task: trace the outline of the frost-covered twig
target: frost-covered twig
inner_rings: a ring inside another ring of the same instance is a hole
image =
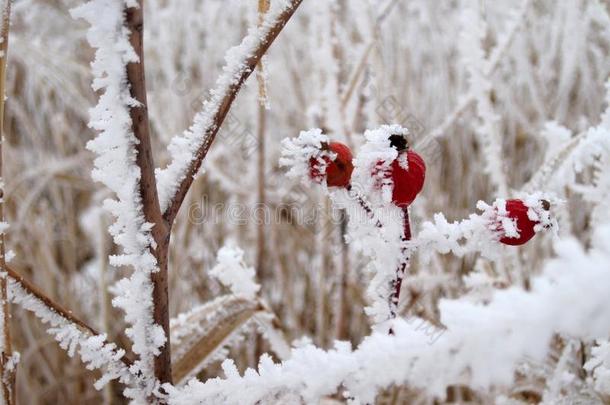
[[[205,102],[202,111],[196,115],[190,128],[181,135],[173,138],[168,148],[173,161],[164,169],[157,171],[157,177],[160,205],[166,219],[169,223],[173,221],[211,145],[242,85],[250,75],[257,64],[299,6],[303,0],[291,0],[289,1],[279,1],[272,5],[264,20],[257,28],[251,29],[240,45],[228,51],[225,58],[227,63],[210,94],[210,99]]]
[[[19,285],[22,290],[33,296],[51,310],[55,312],[60,316],[65,318],[68,321],[87,331],[91,334],[95,335],[99,334],[96,330],[74,315],[71,311],[67,310],[47,296],[8,265],[4,264],[3,269],[11,280]]]
[[[14,404],[16,400],[14,387],[15,383],[16,365],[9,363],[13,360],[11,335],[10,330],[10,314],[7,296],[7,287],[5,278],[0,278],[0,382],[2,389],[1,403],[6,405]],[[5,95],[6,79],[7,57],[11,11],[10,0],[4,0],[2,6],[0,37],[0,223],[4,224],[4,206],[5,200],[3,174],[3,144],[5,139],[4,126]],[[5,226],[0,229],[0,269],[6,265]]]
[[[354,161],[355,165],[352,184],[358,195],[366,195],[370,211],[365,208],[369,221],[359,221],[358,211],[351,207],[350,200],[346,205],[350,216],[349,239],[354,242],[356,248],[372,258],[369,266],[372,276],[367,292],[370,306],[365,310],[377,325],[395,317],[403,278],[409,262],[410,250],[405,246],[406,239],[410,239],[411,234],[407,208],[400,208],[394,205],[392,198],[394,184],[391,175],[392,165],[401,152],[391,144],[391,136],[405,137],[409,131],[397,125],[383,125],[379,128],[365,131],[366,142],[362,147]],[[372,235],[370,231],[370,222],[373,222],[378,231]]]
[[[547,159],[536,172],[534,176],[522,187],[522,190],[530,193],[544,188],[548,185],[552,178],[566,162],[571,160],[569,158],[578,145],[581,140],[586,137],[586,133],[580,133],[564,144],[560,149],[550,156]]]
[[[606,99],[607,107],[601,116],[600,123],[596,126],[592,126],[567,141],[538,169],[537,174],[522,188],[527,191],[552,187],[563,193],[564,185],[581,194],[585,200],[594,203],[592,215],[593,221],[604,223],[610,221],[610,172],[608,168],[610,164],[610,78],[606,83]],[[581,175],[591,170],[592,175],[590,179]]]
[[[600,308],[608,308],[610,300],[606,287],[610,282],[608,242],[610,238],[610,226],[599,228],[594,248],[586,253],[575,240],[566,241],[557,246],[558,258],[548,263],[542,275],[533,279],[530,292],[515,287],[496,292],[487,305],[464,300],[442,301],[440,305],[441,321],[448,328],[440,331],[418,319],[396,320],[394,324],[395,335],[388,335],[380,331],[365,339],[355,351],[346,343],[337,343],[334,349],[327,351],[308,345],[294,349],[289,360],[276,364],[267,356],[262,357],[257,371],[247,370],[242,377],[231,361],[224,362],[225,378],[200,382],[192,379],[184,388],[167,387],[172,404],[248,404],[263,403],[281,393],[292,393],[306,403],[313,403],[343,387],[360,403],[373,403],[379,389],[395,384],[408,383],[410,387],[421,387],[432,396],[444,397],[448,385],[463,384],[483,390],[513,382],[515,368],[522,360],[543,361],[555,332],[586,340],[607,336],[610,332],[610,320]]]
[[[601,121],[598,126],[589,128],[574,150],[568,161],[571,166],[572,175],[567,177],[571,182],[570,187],[581,194],[585,200],[595,204],[592,214],[593,221],[603,223],[610,222],[610,101],[610,78],[606,83],[606,108],[601,117]],[[584,172],[587,167],[592,169],[592,178],[590,182],[586,183],[576,181],[576,175]]]
[[[390,316],[392,319],[396,317],[400,296],[402,284],[410,259],[410,249],[405,245],[401,250],[401,259],[398,267],[396,271],[396,275],[393,281],[393,289],[390,298]],[[409,242],[412,238],[408,207],[402,208],[403,214],[403,229],[402,242],[405,244]],[[392,328],[389,333],[393,333]]]
[[[134,133],[134,128],[148,123],[131,121],[132,108],[139,106],[139,101],[133,98],[128,85],[127,66],[136,64],[139,60],[130,41],[130,33],[125,24],[125,10],[130,7],[139,7],[135,0],[93,0],[71,11],[74,17],[83,18],[91,25],[87,37],[90,44],[96,49],[95,58],[92,67],[94,75],[93,89],[102,91],[97,106],[91,110],[90,126],[99,131],[98,137],[88,143],[87,147],[99,155],[95,160],[94,179],[103,183],[116,194],[117,200],[105,200],[105,206],[117,220],[109,229],[115,241],[123,250],[123,254],[110,257],[113,266],[131,266],[134,270],[130,276],[119,281],[116,285],[117,296],[113,300],[113,304],[123,309],[128,327],[125,334],[133,341],[132,350],[139,356],[131,370],[147,380],[143,395],[149,396],[155,391],[159,378],[168,381],[167,365],[159,367],[160,362],[167,361],[165,355],[156,361],[156,357],[163,353],[168,355],[169,347],[163,326],[155,322],[153,297],[154,285],[151,279],[159,270],[157,259],[151,250],[158,247],[151,231],[156,224],[149,223],[144,211],[141,179],[146,177],[138,163],[147,158],[145,154],[138,155],[138,144],[144,139],[138,139]],[[135,20],[137,13],[130,9],[130,17]],[[141,25],[135,23],[132,29],[141,31]],[[142,95],[136,91],[135,96]]]
[[[131,127],[137,142],[133,145],[136,152],[136,165],[140,169],[139,192],[142,203],[142,210],[145,222],[153,225],[150,233],[154,241],[150,248],[157,262],[157,271],[151,272],[154,323],[162,327],[165,335],[165,344],[159,347],[159,353],[154,359],[154,369],[156,378],[163,382],[171,382],[171,356],[170,347],[168,279],[168,258],[170,225],[164,219],[161,212],[158,199],[154,163],[151,145],[146,88],[144,65],[143,30],[143,0],[137,0],[137,7],[127,7],[125,24],[130,33],[129,40],[138,60],[127,63],[126,70],[130,93],[134,103],[130,108]]]
[[[377,228],[381,229],[383,226],[379,219],[375,215],[371,206],[367,200],[356,190],[355,190],[350,183],[346,189],[349,195],[350,199],[355,200],[365,213],[370,220],[374,221]]]
[[[429,262],[432,254],[437,253],[444,254],[451,253],[460,257],[468,253],[478,253],[491,260],[496,260],[502,257],[501,246],[498,242],[502,237],[508,235],[515,238],[519,236],[519,231],[515,219],[506,214],[506,200],[498,199],[489,205],[482,201],[477,202],[477,208],[483,212],[479,214],[471,214],[468,218],[458,222],[449,223],[442,213],[435,214],[433,222],[427,221],[422,224],[417,237],[410,244],[412,249],[417,249],[421,258],[425,262]],[[535,226],[540,230],[557,226],[541,202],[542,194],[536,193],[523,197],[524,204],[529,208],[528,217],[539,224]]]
[[[10,301],[35,314],[44,323],[49,324],[48,332],[53,335],[63,349],[67,350],[71,358],[77,351],[89,370],[100,369],[104,371],[101,378],[96,382],[95,387],[100,390],[105,384],[114,379],[118,380],[127,386],[125,395],[133,399],[145,400],[146,397],[141,395],[139,390],[132,389],[145,384],[140,375],[131,372],[132,362],[125,357],[125,351],[107,340],[106,334],[100,334],[93,328],[44,294],[21,276],[14,270],[5,265],[3,279],[7,280]]]

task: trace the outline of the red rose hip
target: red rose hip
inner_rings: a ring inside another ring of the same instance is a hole
[[[536,221],[532,221],[528,216],[529,207],[525,205],[523,201],[518,199],[506,200],[506,216],[514,220],[519,233],[519,237],[502,236],[499,241],[504,244],[514,246],[523,245],[533,238],[535,234],[535,226],[539,223]],[[543,205],[547,210],[548,202],[544,201]],[[503,232],[500,224],[499,231]]]
[[[310,178],[316,182],[321,183],[326,177],[326,182],[329,187],[345,187],[349,185],[354,167],[352,161],[352,154],[348,146],[338,142],[331,142],[322,145],[322,149],[330,152],[336,155],[333,161],[329,156],[322,157],[325,167],[325,173],[318,158],[312,157],[309,162],[310,168],[309,172]]]
[[[393,161],[390,170],[393,184],[392,197],[392,202],[397,206],[403,208],[409,206],[415,199],[422,189],[424,184],[426,167],[424,162],[420,155],[410,150],[406,150],[399,153],[398,158]]]

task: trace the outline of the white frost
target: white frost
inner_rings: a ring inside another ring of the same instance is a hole
[[[52,310],[41,300],[27,292],[18,282],[9,278],[8,283],[9,300],[14,303],[35,314],[44,323],[49,325],[47,332],[53,335],[61,347],[67,351],[70,358],[78,353],[89,370],[101,369],[104,373],[95,384],[96,389],[100,389],[110,381],[116,379],[124,384],[133,385],[138,385],[137,378],[130,373],[127,366],[121,360],[125,353],[123,349],[118,349],[115,344],[106,342],[106,335],[92,335],[83,331],[73,323]]]
[[[324,180],[327,166],[326,158],[331,159],[335,158],[334,154],[321,149],[323,144],[329,142],[328,136],[324,135],[321,129],[315,128],[307,131],[301,131],[298,137],[294,138],[286,138],[282,140],[282,154],[279,162],[281,166],[288,167],[289,169],[286,175],[292,178],[300,178],[302,183],[305,185],[311,184],[310,172],[311,168],[310,161],[314,158],[317,162],[317,168],[320,176],[320,180]]]
[[[267,356],[262,357],[257,371],[249,369],[241,376],[231,361],[224,362],[225,379],[211,379],[205,382],[191,380],[184,388],[168,387],[171,404],[255,404],[289,392],[301,397],[305,403],[316,403],[321,397],[335,392],[341,386],[345,387],[358,403],[372,403],[380,388],[408,382],[410,386],[424,388],[430,393],[444,397],[446,386],[454,384],[466,384],[478,389],[507,385],[513,381],[515,368],[523,361],[543,361],[554,333],[564,334],[574,338],[587,340],[607,336],[610,332],[610,320],[602,309],[610,305],[606,287],[610,282],[610,247],[610,226],[599,228],[594,248],[586,253],[576,240],[568,240],[555,245],[559,257],[547,264],[542,275],[532,280],[532,286],[529,292],[516,287],[497,291],[487,305],[459,300],[445,300],[440,303],[441,320],[447,328],[443,333],[422,322],[416,328],[413,319],[394,321],[394,337],[384,332],[374,333],[354,350],[347,343],[336,343],[334,349],[325,351],[310,344],[293,349],[290,359],[276,364]]]
[[[244,252],[238,246],[227,245],[220,249],[217,256],[218,264],[210,271],[210,275],[216,278],[224,285],[229,288],[234,295],[246,298],[251,300],[255,299],[260,287],[255,280],[256,274],[254,268],[245,266],[244,257]]]
[[[91,109],[90,126],[99,132],[98,136],[87,144],[88,149],[96,153],[94,179],[103,183],[116,194],[117,200],[106,200],[104,205],[117,220],[109,228],[116,244],[123,248],[123,254],[109,258],[113,266],[131,266],[134,270],[131,276],[120,280],[116,287],[117,295],[112,303],[125,311],[126,321],[131,325],[125,332],[133,342],[133,350],[139,357],[132,367],[132,373],[141,373],[150,380],[145,390],[150,394],[157,385],[153,370],[153,359],[165,341],[162,328],[154,323],[151,274],[157,270],[156,260],[149,249],[154,243],[151,234],[151,224],[145,222],[139,190],[140,170],[135,163],[136,155],[135,145],[137,141],[131,129],[130,108],[138,102],[131,98],[127,84],[126,64],[139,61],[129,42],[129,33],[124,24],[124,11],[126,7],[137,5],[135,1],[93,0],[72,10],[72,17],[85,19],[91,26],[87,34],[88,41],[96,50],[92,68],[94,76],[92,87],[97,91],[102,91],[97,106]]]

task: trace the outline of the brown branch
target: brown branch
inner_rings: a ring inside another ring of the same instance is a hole
[[[99,333],[85,322],[76,317],[73,313],[54,301],[46,295],[12,268],[5,264],[3,268],[8,274],[9,277],[19,283],[25,291],[34,296],[55,312],[70,322],[75,324],[89,333],[93,335],[99,335]]]
[[[3,399],[6,404],[16,404],[15,380],[16,372],[15,367],[11,370],[7,369],[7,365],[12,356],[12,343],[10,331],[10,314],[7,296],[7,286],[6,279],[2,278],[0,281],[0,309],[1,313],[0,316],[3,320],[3,329],[0,333],[4,334],[4,349],[0,355],[0,373]],[[3,150],[2,145],[5,139],[4,128],[4,116],[7,57],[10,23],[10,0],[4,0],[2,15],[2,29],[0,36],[2,43],[0,43],[0,86],[0,180],[2,179],[3,173]],[[5,266],[5,237],[3,232],[0,236],[0,266]],[[0,185],[0,221],[4,221],[4,186]]]
[[[261,41],[258,47],[253,53],[245,62],[240,75],[230,87],[222,99],[219,109],[213,118],[212,123],[203,135],[205,140],[190,163],[185,175],[171,201],[170,205],[164,214],[164,216],[168,224],[172,224],[196,175],[201,167],[202,163],[208,152],[211,145],[215,138],[239,91],[258,63],[302,2],[304,0],[292,0],[290,5],[279,15],[274,25],[270,29],[267,36]]]
[[[257,65],[258,97],[258,132],[257,175],[257,200],[259,207],[266,208],[265,162],[266,158],[265,146],[267,90],[262,59]],[[256,261],[257,279],[262,280],[265,273],[266,235],[266,225],[264,219],[264,212],[261,217],[257,219],[257,248]],[[259,27],[264,22],[264,18],[270,7],[270,0],[258,0],[258,23]]]
[[[98,331],[76,316],[72,312],[53,300],[45,294],[34,285],[28,281],[16,271],[9,266],[5,264],[2,267],[9,277],[21,286],[25,291],[38,299],[49,309],[69,322],[77,326],[92,336],[101,335]],[[120,359],[126,366],[130,367],[132,364],[131,360],[130,360],[124,356]],[[117,348],[121,347],[119,345],[115,344]],[[3,278],[6,283],[6,279],[4,276]],[[106,340],[105,343],[111,343]]]
[[[138,141],[135,147],[137,152],[136,163],[140,169],[141,174],[140,183],[140,192],[145,220],[153,224],[152,233],[156,246],[151,249],[157,261],[158,271],[152,274],[151,279],[153,285],[154,321],[163,328],[166,338],[164,346],[160,348],[160,354],[154,359],[154,370],[156,378],[163,383],[172,383],[169,319],[168,290],[168,265],[167,261],[170,235],[169,228],[162,215],[160,209],[154,172],[154,164],[151,145],[145,79],[145,74],[143,44],[143,0],[138,0],[138,7],[131,7],[126,10],[126,25],[130,32],[130,42],[140,61],[127,64],[127,77],[130,88],[131,96],[140,104],[130,109],[130,114],[133,132]]]

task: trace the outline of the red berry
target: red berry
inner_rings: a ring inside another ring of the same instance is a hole
[[[516,221],[516,225],[520,236],[515,238],[513,237],[503,236],[500,240],[501,243],[515,246],[522,245],[529,241],[535,234],[534,228],[539,222],[530,220],[527,214],[529,208],[524,204],[522,200],[516,199],[506,201],[506,216]],[[501,223],[498,229],[502,232]]]
[[[397,206],[403,208],[411,204],[422,189],[424,184],[426,167],[422,158],[415,152],[408,150],[400,153],[398,158],[393,161],[391,167],[391,174],[393,183],[392,202]],[[404,158],[405,152],[407,156],[407,170],[400,163]]]
[[[393,186],[392,195],[392,202],[397,206],[403,208],[409,206],[415,199],[422,189],[424,184],[426,167],[422,158],[417,153],[406,149],[399,152],[398,156],[391,164],[382,176],[385,179],[392,179]],[[378,178],[383,162],[379,161],[374,169],[372,175]],[[404,164],[405,154],[407,159],[407,169]],[[382,186],[383,180],[377,183],[378,187]]]
[[[323,157],[326,167],[325,174],[328,187],[345,187],[350,184],[351,176],[353,170],[352,155],[348,146],[338,142],[331,142],[326,146],[326,150],[336,154],[335,159],[331,160],[327,155]],[[320,184],[324,179],[318,158],[312,157],[309,162],[310,166],[310,178]]]

